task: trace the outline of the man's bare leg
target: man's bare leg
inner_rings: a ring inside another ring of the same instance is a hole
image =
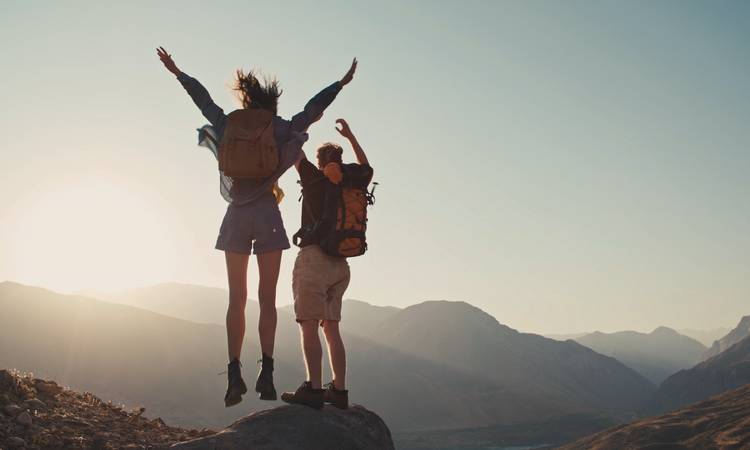
[[[299,323],[301,331],[302,346],[303,350],[307,375],[307,380],[310,382],[313,389],[320,389],[322,384],[322,348],[318,332],[319,322],[316,320],[306,320]]]
[[[341,390],[345,390],[346,370],[346,357],[344,344],[339,329],[339,322],[327,320],[323,322],[323,330],[327,344],[329,359],[333,374],[333,382],[336,389]]]

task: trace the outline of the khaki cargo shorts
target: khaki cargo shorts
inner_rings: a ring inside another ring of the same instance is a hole
[[[333,257],[324,253],[318,245],[308,245],[300,249],[296,259],[293,271],[293,286],[294,308],[297,321],[313,320],[324,321],[322,320],[340,321],[343,295],[348,286],[350,279],[350,271],[348,261],[344,258]]]

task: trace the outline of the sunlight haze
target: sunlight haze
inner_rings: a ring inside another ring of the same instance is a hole
[[[649,331],[660,325],[704,330],[735,325],[739,316],[750,314],[750,116],[749,53],[750,3],[740,2],[346,2],[157,2],[4,2],[0,31],[4,68],[0,76],[0,168],[0,278],[69,293],[91,290],[116,290],[171,281],[226,288],[224,255],[213,248],[226,205],[220,195],[216,162],[208,150],[197,146],[196,129],[206,122],[176,79],[161,66],[154,49],[161,44],[172,53],[179,68],[200,81],[226,113],[240,106],[229,88],[235,68],[258,68],[281,82],[280,116],[290,118],[318,91],[342,77],[354,56],[361,62],[355,77],[310,132],[306,155],[327,140],[344,143],[334,129],[335,118],[346,118],[374,166],[377,202],[369,212],[368,256],[351,260],[353,277],[346,296],[379,305],[405,306],[436,299],[468,301],[515,329],[540,333],[633,330]],[[287,195],[280,208],[289,237],[300,227],[297,174],[293,168],[280,181]],[[291,270],[296,249],[284,252],[277,304],[291,304]],[[253,258],[248,278],[250,297],[256,298],[257,272]],[[344,159],[354,159],[346,144]]]

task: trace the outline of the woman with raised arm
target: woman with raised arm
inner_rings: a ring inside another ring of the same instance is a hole
[[[278,154],[278,164],[271,175],[261,179],[229,177],[222,171],[220,175],[222,196],[229,202],[216,243],[216,248],[225,252],[229,289],[229,303],[226,320],[228,344],[228,386],[224,401],[227,407],[239,403],[247,390],[241,375],[240,355],[245,329],[245,306],[247,298],[247,272],[250,254],[254,253],[257,257],[259,276],[258,296],[260,311],[258,330],[262,353],[261,366],[254,389],[262,400],[276,400],[277,396],[273,381],[273,353],[277,318],[275,300],[282,251],[290,247],[278,205],[283,195],[277,185],[278,178],[295,163],[301,152],[302,145],[307,138],[306,129],[321,117],[325,109],[333,102],[340,90],[352,80],[357,66],[355,58],[343,78],[322,90],[309,101],[303,110],[288,120],[278,117],[277,106],[281,91],[276,79],[266,79],[263,83],[251,72],[237,71],[235,87],[244,109],[258,109],[270,112],[273,136]],[[223,110],[214,103],[207,90],[195,79],[178,69],[170,54],[161,46],[156,52],[168,71],[175,75],[210,124],[199,129],[199,144],[208,147],[219,158],[219,147],[229,122]]]

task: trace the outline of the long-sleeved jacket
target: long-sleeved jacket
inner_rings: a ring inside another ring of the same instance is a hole
[[[222,196],[230,203],[240,205],[251,202],[270,191],[280,176],[294,164],[300,154],[302,145],[307,139],[307,129],[317,117],[321,115],[337,96],[341,89],[341,83],[335,82],[321,91],[308,102],[302,111],[296,114],[289,120],[276,116],[274,120],[274,135],[279,153],[279,166],[272,176],[260,183],[252,180],[233,180],[222,173],[220,177]],[[199,145],[208,147],[218,159],[218,145],[224,133],[227,117],[223,110],[215,103],[206,89],[195,79],[184,73],[180,73],[177,78],[210,124],[199,128]]]

